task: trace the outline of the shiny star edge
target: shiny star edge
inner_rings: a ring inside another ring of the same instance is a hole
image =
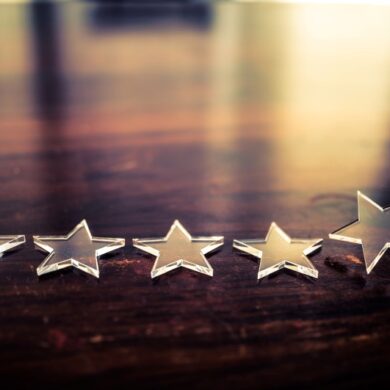
[[[363,254],[367,275],[371,272],[390,247],[390,207],[384,208],[375,202],[361,191],[357,191],[358,215],[358,219],[329,234],[329,238],[361,245],[363,250]],[[384,233],[383,237],[377,234],[378,229]],[[367,236],[371,236],[368,240]]]
[[[98,262],[98,257],[102,256],[125,246],[125,239],[121,238],[97,237],[93,237],[86,220],[82,220],[69,234],[62,236],[33,236],[34,243],[37,249],[50,253],[37,268],[37,275],[39,276],[67,268],[73,267],[98,278],[100,274]]]
[[[260,259],[259,270],[258,269],[257,279],[261,279],[284,268],[318,279],[318,271],[307,257],[320,249],[323,241],[321,238],[309,239],[293,239],[287,234],[273,221],[268,231],[265,239],[237,240],[233,240],[233,247],[239,251],[251,255]]]
[[[182,224],[177,220],[175,220],[166,236],[161,238],[133,238],[133,246],[156,257],[151,273],[151,278],[155,278],[180,267],[186,268],[213,277],[213,269],[209,263],[205,256],[223,245],[224,241],[224,236],[198,237],[192,237]]]
[[[4,253],[9,251],[19,246],[20,246],[26,242],[26,238],[25,235],[15,235],[13,236],[0,236],[0,259],[4,254]]]

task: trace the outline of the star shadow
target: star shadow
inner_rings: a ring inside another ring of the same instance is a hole
[[[259,279],[257,279],[257,284],[261,284],[261,283],[264,279],[271,280],[278,277],[280,275],[284,273],[294,277],[294,278],[303,280],[310,281],[313,285],[316,279],[307,275],[302,274],[302,273],[291,270],[286,268],[283,268],[279,270],[275,272],[274,272],[267,276]],[[233,247],[233,252],[238,255],[255,263],[259,266],[261,259],[249,254],[241,252],[241,251]],[[321,247],[314,252],[312,254],[317,253],[321,250]]]
[[[157,285],[164,280],[168,280],[169,281],[175,278],[179,275],[186,275],[186,277],[193,279],[208,281],[210,282],[213,277],[187,268],[181,267],[179,267],[157,277],[151,279],[152,286],[153,285]]]
[[[264,280],[272,280],[281,277],[281,275],[286,274],[292,277],[297,280],[303,280],[312,284],[316,284],[315,283],[317,279],[289,269],[285,268],[283,268],[265,277],[258,279],[257,280],[257,284],[260,284],[264,282]]]
[[[178,274],[180,274],[184,272],[188,272],[191,277],[206,280],[211,280],[215,275],[211,276],[183,267],[178,267],[156,277],[151,279],[153,285],[158,285],[162,277],[165,279],[170,279],[174,277]],[[154,256],[144,252],[137,248],[136,247],[134,253],[145,259],[152,259]],[[223,247],[217,248],[210,252],[205,256],[208,260],[211,255],[216,255],[222,251]]]
[[[122,247],[123,248],[119,248],[111,252],[109,252],[105,254],[98,257],[98,259],[101,259],[108,260],[120,255],[124,255],[124,248]]]
[[[0,262],[3,259],[13,255],[14,254],[23,250],[24,248],[25,250],[25,244],[22,244],[22,245],[12,248],[2,253],[0,253]]]
[[[43,282],[48,280],[57,279],[61,280],[66,277],[69,277],[66,275],[73,274],[78,276],[76,277],[86,280],[90,282],[95,281],[95,284],[99,284],[100,280],[99,278],[93,277],[95,276],[89,274],[74,267],[69,267],[67,268],[66,268],[45,274],[41,275],[37,275],[38,280]]]

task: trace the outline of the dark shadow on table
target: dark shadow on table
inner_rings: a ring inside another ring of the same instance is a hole
[[[179,24],[183,24],[189,27],[200,29],[206,29],[211,26],[213,19],[213,10],[210,4],[199,2],[178,1],[174,2],[133,2],[123,1],[114,3],[107,1],[102,1],[91,8],[89,15],[89,23],[95,28],[102,31],[107,30],[133,29],[146,27],[148,28],[159,27],[163,25]]]

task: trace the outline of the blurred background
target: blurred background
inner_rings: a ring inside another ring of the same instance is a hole
[[[35,152],[28,160],[28,173],[23,179],[28,181],[31,201],[41,202],[45,214],[40,223],[56,227],[58,218],[76,219],[80,210],[59,206],[53,193],[52,177],[65,177],[61,190],[72,205],[91,198],[92,185],[87,189],[83,177],[95,175],[95,169],[108,180],[120,179],[123,192],[143,197],[147,193],[157,199],[170,191],[187,191],[181,179],[189,173],[196,176],[198,183],[191,190],[199,211],[208,214],[211,209],[216,219],[239,219],[237,199],[243,200],[244,214],[253,207],[242,190],[299,193],[309,193],[314,196],[345,191],[350,195],[351,214],[356,189],[374,190],[382,196],[381,189],[388,187],[388,163],[390,67],[390,8],[383,2],[359,2],[332,4],[314,1],[288,3],[271,1],[237,3],[226,1],[123,2],[95,1],[40,2],[0,4],[0,126],[2,130],[1,152],[6,155],[12,137],[12,153]],[[287,210],[297,205],[282,197],[279,202],[275,197],[270,219],[278,217],[288,224]],[[163,201],[163,209],[172,208],[164,217],[169,220],[186,214],[186,210]],[[156,156],[155,143],[182,144],[162,156]],[[8,185],[10,193],[19,194],[27,186],[13,179]],[[97,139],[107,138],[105,152],[96,147]],[[11,165],[21,176],[25,171],[15,159]],[[119,205],[131,214],[134,209],[119,202],[115,215],[120,214]],[[327,220],[320,223],[332,231],[336,227]],[[138,143],[145,145],[147,152],[140,157]],[[72,150],[75,142],[90,152]],[[94,169],[88,162],[91,157],[100,161]],[[151,218],[155,213],[155,207],[145,206]],[[54,160],[48,155],[48,149],[59,153]],[[73,185],[81,181],[84,191],[76,190]],[[168,184],[166,177],[178,179]],[[155,169],[164,171],[152,175]],[[259,204],[259,196],[252,200]]]
[[[367,278],[360,246],[325,240],[322,251],[311,259],[321,275],[315,282],[283,273],[256,284],[257,264],[231,250],[232,239],[263,238],[273,220],[293,237],[322,237],[357,218],[356,191],[360,189],[384,207],[390,205],[390,8],[389,1],[63,1],[0,1],[0,234],[27,234],[27,247],[2,259],[0,266],[0,374],[13,382],[27,378],[26,383],[70,384],[82,379],[98,388],[127,383],[155,385],[226,388],[224,382],[252,388],[313,388],[367,388],[387,378],[389,363],[389,262],[384,258]],[[84,217],[95,236],[126,237],[128,244],[123,251],[100,261],[100,281],[66,272],[41,281],[34,272],[44,255],[34,251],[30,235],[63,235],[72,229]],[[130,246],[131,237],[159,237],[165,235],[174,219],[179,219],[193,235],[225,235],[226,246],[210,260],[215,275],[211,280],[186,271],[168,274],[154,283],[150,279],[153,257],[143,257]]]
[[[248,163],[240,159],[221,165],[213,156],[222,143],[227,150],[237,150],[243,139],[262,138],[260,149],[245,153],[251,164],[261,171],[262,187],[278,190],[354,191],[362,187],[388,186],[387,142],[389,129],[390,51],[390,8],[383,2],[343,2],[331,5],[316,1],[288,2],[265,1],[240,3],[195,1],[151,2],[70,1],[66,2],[34,2],[22,5],[18,2],[0,6],[0,125],[3,132],[19,133],[19,148],[28,143],[37,147],[55,137],[58,146],[67,147],[75,133],[90,136],[88,144],[101,134],[125,134],[136,139],[141,132],[144,137],[163,131],[167,137],[194,137],[203,142],[199,164],[194,169],[214,178],[216,184],[222,168],[226,186],[246,186],[241,174]],[[46,189],[39,176],[31,195],[39,197]],[[61,161],[60,174],[79,165],[74,161]],[[228,200],[219,200],[217,208],[223,208],[220,215],[233,206]],[[18,126],[14,121],[28,120],[28,126]]]

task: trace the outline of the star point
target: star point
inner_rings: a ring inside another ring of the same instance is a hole
[[[38,266],[37,271],[38,276],[39,276],[67,268],[74,267],[99,279],[100,274],[98,261],[98,257],[125,246],[125,240],[120,238],[97,237],[93,237],[86,220],[82,220],[69,234],[62,236],[33,236],[35,246],[49,254],[42,263]]]
[[[286,233],[273,221],[270,226],[265,239],[255,240],[233,240],[233,247],[238,250],[247,254],[251,255],[260,259],[258,274],[258,280],[265,277],[284,268],[289,269],[302,274],[316,278],[318,278],[318,271],[310,261],[307,256],[313,253],[321,247],[322,239],[293,239]]]
[[[182,224],[176,219],[171,226],[166,236],[161,238],[137,238],[133,239],[133,246],[156,257],[151,273],[151,277],[155,278],[175,269],[182,267],[213,277],[213,269],[209,263],[205,256],[219,247],[223,244],[223,236],[201,237],[192,237]]]
[[[26,239],[24,235],[14,235],[10,236],[0,236],[0,259],[4,254],[4,253],[16,248],[20,246],[26,242]]]

